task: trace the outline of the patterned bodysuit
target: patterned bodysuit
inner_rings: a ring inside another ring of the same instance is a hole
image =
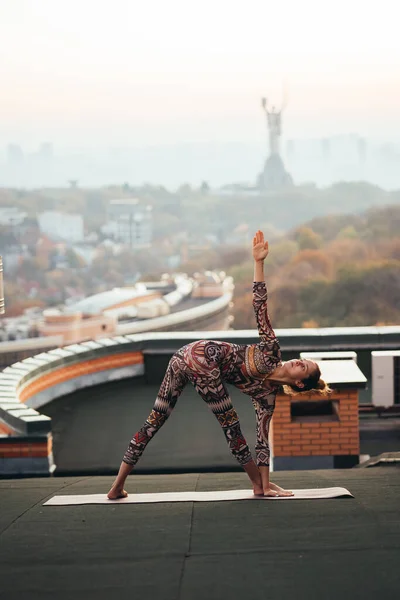
[[[270,452],[268,438],[270,421],[272,417],[279,385],[263,379],[282,363],[279,343],[271,326],[267,309],[267,290],[265,282],[254,282],[253,287],[253,302],[260,338],[257,344],[241,345],[218,341],[201,340],[188,344],[177,351],[171,358],[152,411],[142,427],[133,437],[124,456],[123,462],[135,466],[147,444],[169,417],[182,391],[188,382],[192,383],[199,395],[203,398],[217,418],[222,428],[233,455],[242,466],[252,460],[251,452],[241,431],[239,420],[224,383],[230,383],[251,397],[256,413],[257,430],[256,453],[256,462],[258,466],[269,466]]]

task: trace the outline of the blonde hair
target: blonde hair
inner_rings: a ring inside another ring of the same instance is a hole
[[[294,385],[282,385],[283,394],[291,396],[308,396],[311,392],[315,395],[318,395],[322,397],[326,397],[330,395],[333,390],[329,386],[323,379],[319,378],[318,381],[310,382],[310,388],[307,384],[307,379],[302,382],[306,384],[306,388],[300,388]]]

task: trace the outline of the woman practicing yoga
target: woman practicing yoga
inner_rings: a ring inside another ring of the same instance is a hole
[[[320,377],[320,370],[317,364],[310,360],[290,360],[282,363],[279,343],[271,326],[267,309],[267,292],[264,276],[264,261],[268,254],[268,244],[259,230],[253,238],[254,271],[253,302],[260,338],[258,344],[242,345],[219,341],[200,340],[182,347],[171,358],[152,411],[142,427],[133,437],[125,453],[116,479],[108,495],[109,500],[128,496],[124,486],[125,480],[139,459],[148,443],[168,418],[186,384],[191,383],[215,415],[225,435],[231,452],[245,470],[251,481],[255,495],[274,496],[292,496],[292,492],[281,488],[269,481],[269,463],[270,453],[268,437],[270,422],[274,411],[276,394],[283,389],[290,394],[313,390],[318,390],[322,395],[330,389]],[[253,459],[240,427],[239,420],[224,383],[231,383],[251,398],[256,412],[257,430],[257,439],[255,447],[256,463]]]

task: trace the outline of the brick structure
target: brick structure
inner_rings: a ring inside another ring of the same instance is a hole
[[[1,474],[17,474],[19,473],[12,461],[6,459],[20,459],[18,458],[30,459],[24,463],[24,474],[41,472],[45,468],[49,472],[49,467],[48,462],[50,462],[50,472],[52,472],[54,464],[52,455],[53,445],[53,441],[52,434],[50,433],[45,436],[29,436],[17,435],[14,437],[0,438],[0,464],[2,464]],[[8,435],[16,434],[9,427]]]
[[[271,425],[271,441],[274,470],[286,470],[324,468],[342,468],[351,467],[359,463],[359,427],[358,388],[365,386],[365,378],[353,360],[337,361],[319,362],[323,378],[329,382],[334,392],[327,398],[312,394],[295,396],[278,395],[274,414]]]

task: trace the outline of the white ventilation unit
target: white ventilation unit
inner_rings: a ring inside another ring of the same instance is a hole
[[[395,404],[400,404],[400,350],[393,350],[389,351],[372,351],[372,401],[375,406],[392,406]]]
[[[352,351],[317,351],[315,352],[301,352],[299,357],[306,359],[318,361],[323,360],[338,360],[349,359],[354,360],[357,364],[357,356],[356,352]]]

